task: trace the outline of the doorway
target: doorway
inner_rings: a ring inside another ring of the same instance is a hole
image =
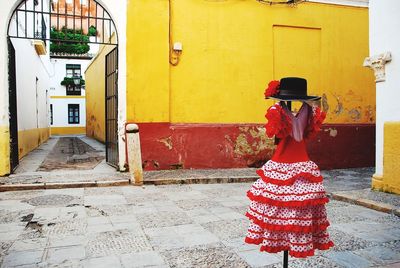
[[[106,103],[105,107],[106,115],[105,119],[106,125],[106,159],[109,164],[118,167],[118,75],[118,52],[117,48],[115,48],[106,55],[106,70],[105,74],[106,78],[106,97],[105,95]]]
[[[8,71],[9,93],[9,120],[10,142],[10,168],[12,173],[15,170],[19,163],[18,142],[18,132],[17,109],[16,74],[15,51],[13,44],[10,39],[7,40],[8,46]]]
[[[52,87],[41,77],[36,77],[36,83],[31,85],[36,91],[36,111],[31,113],[23,111],[23,114],[36,114],[35,126],[24,126],[26,120],[18,121],[18,115],[26,107],[33,104],[35,99],[23,98],[18,98],[23,92],[17,91],[23,83],[19,83],[19,76],[17,55],[21,46],[12,46],[16,39],[28,41],[33,45],[36,52],[43,59],[48,56],[52,59],[66,60],[71,59],[79,61],[96,57],[90,54],[90,47],[112,46],[112,51],[105,56],[105,80],[105,102],[106,112],[102,114],[105,124],[104,130],[106,138],[104,142],[107,163],[117,168],[119,163],[118,149],[118,37],[116,28],[108,11],[99,3],[95,0],[22,0],[14,11],[9,23],[8,32],[9,66],[9,107],[10,129],[10,159],[11,173],[15,170],[19,163],[22,156],[28,153],[32,148],[37,147],[47,139],[46,135],[42,135],[41,131],[46,127],[50,129],[56,121],[59,114],[57,104],[49,102],[46,96],[51,95],[49,99],[56,98],[59,104],[62,96],[52,93]],[[71,123],[69,106],[74,105],[83,108],[76,103],[79,94],[86,89],[82,77],[83,70],[79,73],[80,79],[76,76],[77,71],[76,64],[67,64],[67,72],[63,81],[67,92],[64,97],[66,124],[78,123],[80,127],[85,120],[77,118]],[[34,145],[24,146],[28,139],[37,141]],[[74,111],[73,116],[78,117],[84,113],[81,111]],[[38,134],[32,139],[32,134],[35,130]],[[70,127],[77,128],[77,124]],[[68,72],[72,70],[70,77]],[[47,123],[43,122],[47,119]],[[24,131],[24,135],[20,135]]]

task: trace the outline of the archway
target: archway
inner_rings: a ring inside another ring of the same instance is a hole
[[[9,107],[10,123],[10,162],[11,170],[15,169],[18,164],[18,160],[22,153],[26,153],[19,145],[18,132],[24,120],[24,116],[30,117],[36,113],[36,128],[41,130],[45,125],[44,121],[52,121],[53,106],[48,106],[47,101],[43,102],[43,94],[47,98],[49,87],[39,75],[36,76],[36,83],[34,87],[36,91],[36,112],[28,113],[24,112],[22,117],[19,110],[28,107],[33,98],[25,99],[17,89],[18,70],[15,70],[16,62],[14,44],[20,42],[15,40],[22,40],[29,41],[41,58],[78,58],[82,55],[88,53],[91,45],[111,46],[110,52],[106,55],[104,78],[105,84],[104,107],[106,158],[108,163],[117,167],[119,163],[118,150],[118,83],[118,34],[113,20],[107,10],[98,2],[94,0],[22,0],[14,10],[9,22],[7,35],[9,52]],[[65,76],[67,93],[69,87],[74,96],[81,88],[81,82],[76,79],[74,70],[72,65],[72,77]],[[74,106],[70,106],[72,111],[68,110],[68,116],[73,113],[67,120],[79,122],[79,116],[75,116]],[[39,133],[39,139],[45,138],[42,133]],[[21,43],[16,46],[21,47]]]

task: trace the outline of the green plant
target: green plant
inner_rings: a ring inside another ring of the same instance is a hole
[[[77,30],[68,29],[64,27],[60,30],[58,30],[53,26],[50,32],[50,37],[52,41],[50,45],[50,51],[53,53],[57,53],[80,54],[85,54],[90,50],[90,46],[88,44],[89,40],[88,36],[83,34],[81,29]]]
[[[75,81],[74,81],[75,79],[71,77],[63,77],[65,78],[61,81],[61,85],[66,86],[75,86]],[[81,78],[80,77],[80,82],[79,84],[80,86],[85,85],[85,80]]]
[[[97,30],[95,26],[91,25],[88,30],[88,36],[96,36],[97,34]]]

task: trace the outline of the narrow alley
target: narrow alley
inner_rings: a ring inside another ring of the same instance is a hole
[[[4,178],[1,183],[3,184],[19,184],[66,183],[80,182],[113,181],[124,181],[128,182],[128,174],[118,172],[115,168],[108,165],[105,160],[105,149],[103,144],[95,140],[82,135],[76,135],[72,136],[53,136],[39,147],[20,160],[20,163],[14,174]]]

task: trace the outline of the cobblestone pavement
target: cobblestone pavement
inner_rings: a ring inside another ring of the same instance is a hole
[[[96,166],[105,158],[102,151],[97,151],[78,137],[60,137],[57,142],[53,148],[46,157],[38,169],[38,171],[50,171],[62,169],[92,169]]]
[[[371,180],[374,173],[374,167],[367,167],[365,168],[354,168],[346,169],[324,170],[322,171],[322,175],[324,178],[324,185],[327,191],[331,192],[342,191],[359,190],[369,188],[371,187]]]
[[[248,202],[245,194],[251,183],[232,183],[230,184],[204,184],[153,186],[137,187],[131,186],[107,188],[84,188],[6,192],[0,193],[0,257],[1,267],[195,267],[281,267],[282,254],[259,253],[257,246],[244,244],[243,240],[246,232],[248,222],[244,215]],[[400,267],[400,217],[337,201],[331,201],[327,206],[328,216],[331,222],[329,229],[336,246],[328,251],[318,252],[316,256],[305,259],[290,258],[289,267],[305,267]]]
[[[79,187],[114,185],[128,185],[130,174],[118,172],[113,168],[106,164],[104,159],[98,163],[104,156],[104,145],[86,136],[79,135],[71,137],[52,137],[38,148],[23,158],[15,174],[0,179],[0,191],[31,188],[40,189],[50,188],[71,187],[69,184]],[[374,168],[355,168],[353,169],[346,169],[323,171],[324,183],[328,193],[335,199],[353,203],[394,214],[400,216],[400,196],[391,194],[373,191],[369,188]],[[176,170],[148,171],[144,173],[145,183],[160,185],[174,183],[207,183],[250,182],[258,178],[254,168],[230,169]],[[88,169],[69,169],[75,166]],[[146,196],[141,198],[145,200]]]

